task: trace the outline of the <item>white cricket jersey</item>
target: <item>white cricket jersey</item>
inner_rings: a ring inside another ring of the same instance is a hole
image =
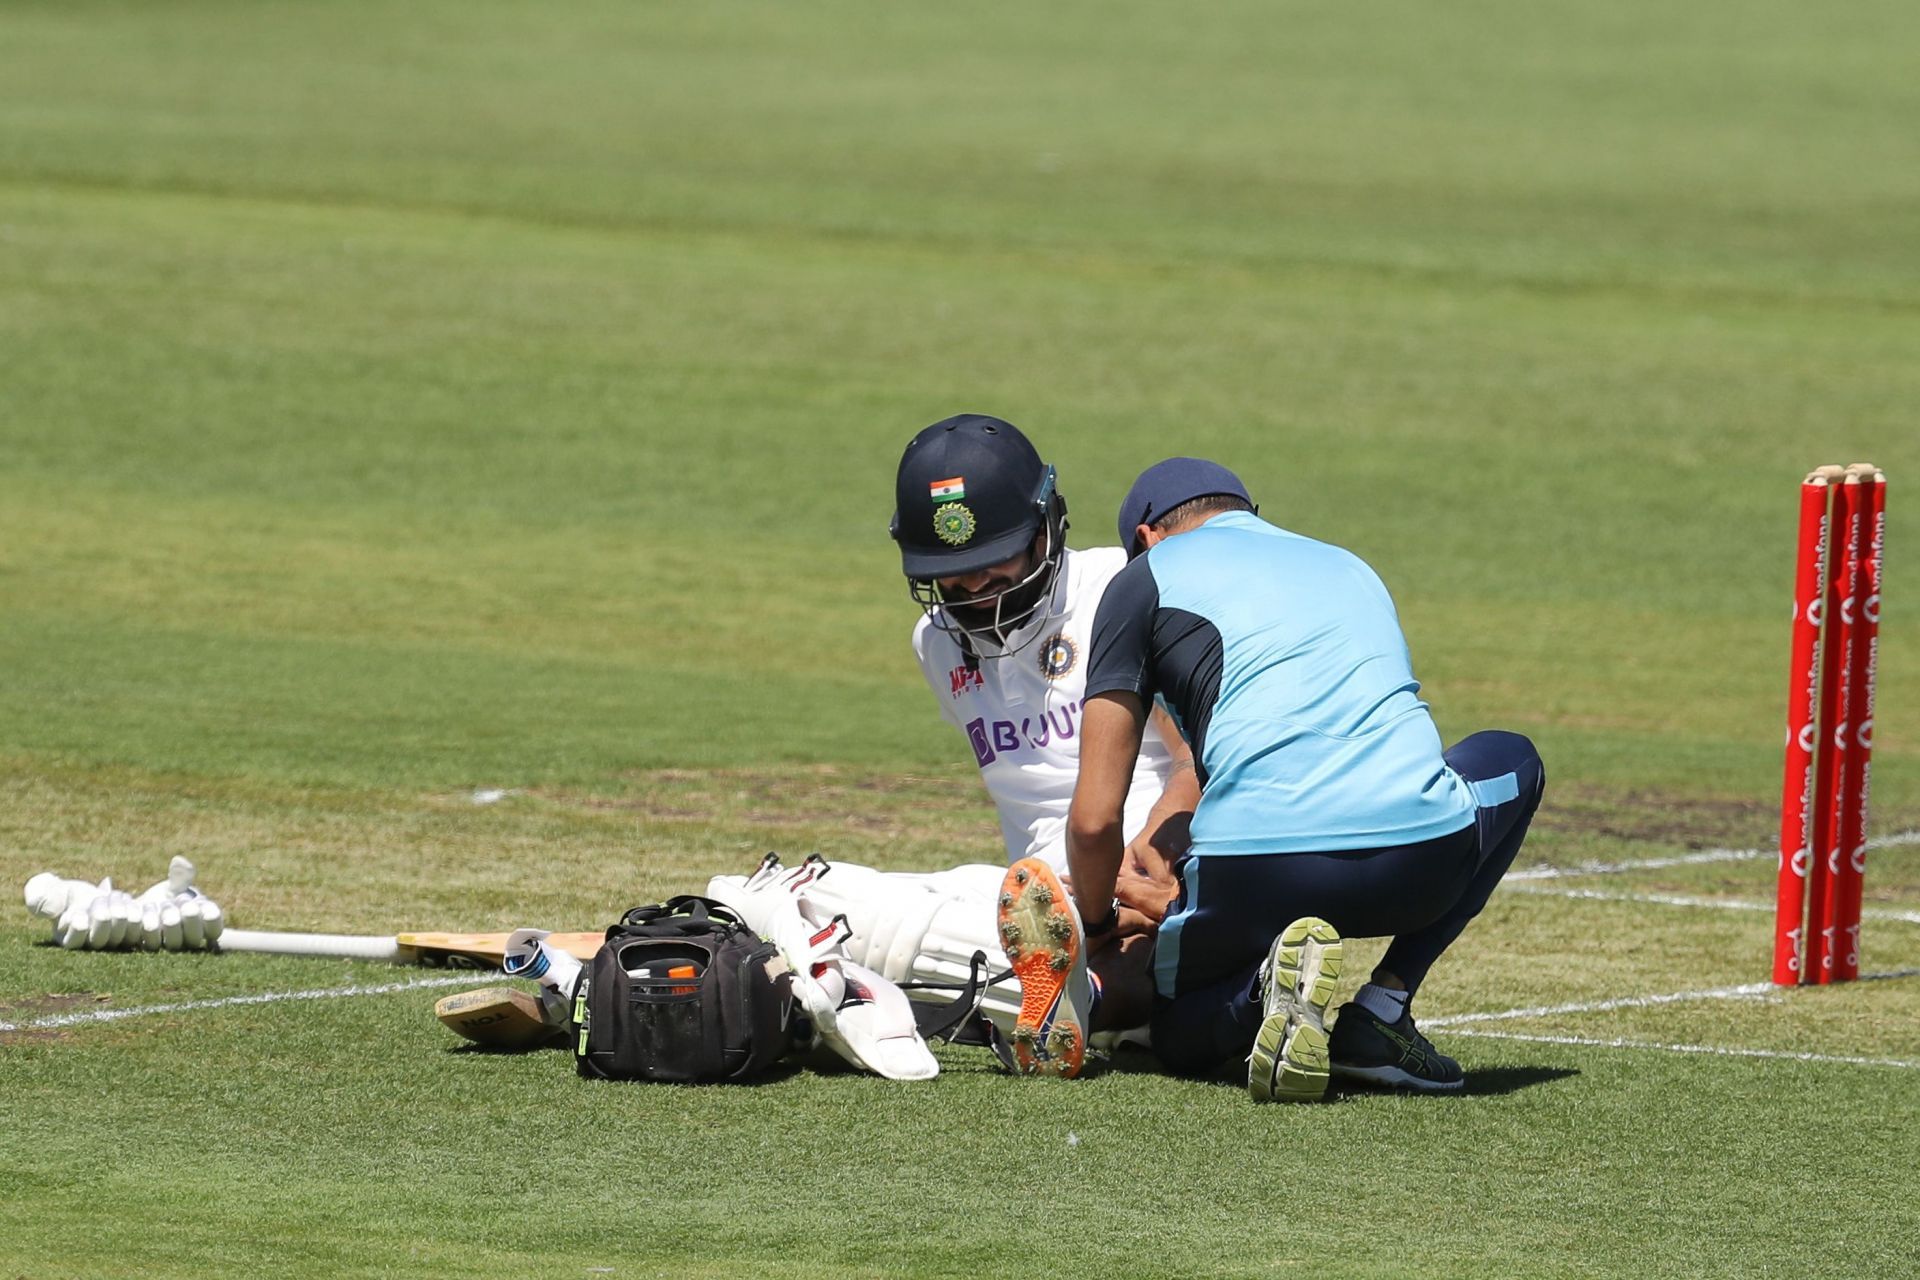
[[[1128,563],[1120,547],[1068,550],[1050,604],[1014,636],[1011,656],[985,656],[971,669],[957,641],[922,616],[912,635],[915,654],[945,718],[965,734],[999,816],[1009,861],[1036,855],[1064,872],[1066,864],[1066,819],[1077,775],[1079,737],[1090,639],[1095,613],[1108,582]],[[1165,788],[1172,758],[1152,725],[1148,725],[1125,805],[1124,834],[1130,842],[1144,826],[1150,810]]]

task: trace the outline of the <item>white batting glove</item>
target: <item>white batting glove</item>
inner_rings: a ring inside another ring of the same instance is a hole
[[[30,911],[53,918],[52,939],[65,949],[116,950],[202,950],[214,945],[224,930],[224,913],[217,903],[192,886],[193,866],[186,859],[175,857],[169,879],[153,886],[137,899],[125,891],[113,889],[110,877],[95,885],[42,873],[29,880],[25,896]]]

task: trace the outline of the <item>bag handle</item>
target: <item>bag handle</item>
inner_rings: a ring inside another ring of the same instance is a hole
[[[637,906],[626,912],[618,923],[608,929],[609,940],[618,932],[644,930],[650,932],[694,934],[710,932],[715,925],[744,929],[749,927],[734,910],[715,900],[696,895],[677,895],[660,904]]]

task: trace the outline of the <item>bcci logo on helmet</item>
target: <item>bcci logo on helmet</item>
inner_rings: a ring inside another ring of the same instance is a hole
[[[1063,634],[1057,633],[1047,639],[1040,649],[1039,660],[1040,671],[1048,680],[1058,680],[1073,670],[1077,660],[1077,649],[1073,642]]]
[[[960,546],[970,541],[976,531],[976,520],[974,514],[963,502],[946,502],[936,507],[933,516],[935,534],[948,545]]]

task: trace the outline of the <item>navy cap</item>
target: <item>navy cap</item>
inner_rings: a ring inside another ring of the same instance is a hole
[[[1202,459],[1175,457],[1154,464],[1139,475],[1120,506],[1118,520],[1119,541],[1130,557],[1137,556],[1144,549],[1136,545],[1136,529],[1140,524],[1150,525],[1184,503],[1203,496],[1230,495],[1253,504],[1244,486],[1234,473],[1219,464]]]
[[[890,532],[900,549],[905,577],[922,580],[970,574],[1014,558],[1032,543],[1054,497],[1054,469],[1044,463],[1028,439],[1010,422],[986,415],[958,414],[919,431],[905,449],[896,477],[896,506]]]

